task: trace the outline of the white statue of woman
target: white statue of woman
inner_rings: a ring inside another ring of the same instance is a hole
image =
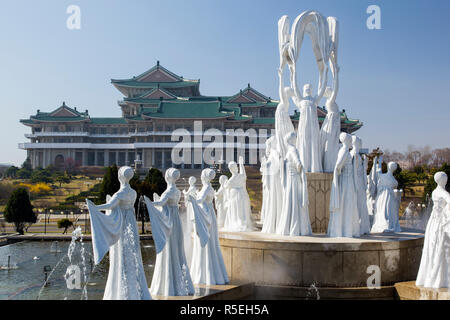
[[[167,188],[161,195],[159,201],[151,202],[150,199],[144,196],[145,201],[149,213],[156,253],[156,261],[150,291],[152,295],[165,296],[185,296],[194,294],[194,289],[185,255],[184,248],[183,233],[178,209],[181,193],[177,188],[175,183],[180,177],[179,169],[171,168],[166,170],[165,177],[167,184]]]
[[[438,172],[434,175],[434,179],[437,184],[436,188],[432,193],[433,208],[426,229],[422,256],[416,282],[416,285],[431,288],[450,288],[450,195],[445,189],[448,177],[444,172]]]
[[[147,284],[142,261],[138,232],[135,218],[134,205],[137,196],[136,191],[131,188],[129,182],[135,173],[131,167],[121,167],[118,172],[118,178],[120,182],[120,188],[105,204],[97,206],[88,199],[86,201],[91,217],[91,224],[92,242],[94,258],[94,263],[98,265],[105,255],[109,250],[109,272],[103,298],[105,300],[147,300],[151,299]],[[106,214],[101,213],[100,210],[106,210]]]
[[[291,87],[283,87],[283,70],[279,68],[278,72],[279,78],[279,90],[280,102],[277,107],[275,114],[275,135],[277,142],[278,154],[284,159],[286,152],[287,146],[285,145],[284,138],[289,132],[295,132],[295,129],[292,123],[289,113],[289,98],[293,96],[294,92]]]
[[[357,197],[357,207],[359,219],[360,227],[360,234],[366,234],[370,233],[371,226],[368,212],[366,191],[367,187],[367,181],[366,168],[359,152],[362,146],[362,142],[360,138],[356,136],[352,136],[352,145],[353,147],[350,153],[351,153],[353,163],[354,171],[354,177],[355,189]]]
[[[352,161],[352,157],[349,151],[351,147],[351,136],[346,133],[340,133],[340,142],[343,144],[339,151],[337,160],[333,175],[333,180],[330,197],[330,218],[327,233],[329,237],[356,237],[360,236],[360,232],[359,217],[357,208],[357,195],[355,190],[353,165]]]
[[[191,266],[191,273],[192,279],[195,284],[215,285],[220,285],[227,284],[229,280],[224,263],[219,243],[217,223],[213,203],[215,192],[211,185],[211,181],[215,176],[214,170],[208,168],[203,170],[201,176],[202,184],[202,188],[198,194],[196,200],[193,196],[188,196],[188,200],[192,203],[195,215],[195,225],[196,235],[194,240],[193,255]]]
[[[369,215],[371,222],[371,226],[373,223],[373,219],[375,208],[375,203],[377,192],[377,187],[378,175],[382,173],[381,165],[377,156],[376,155],[373,159],[373,164],[370,172],[368,176],[367,197],[367,203]]]
[[[284,199],[279,222],[276,227],[276,233],[281,235],[298,236],[307,236],[312,234],[311,224],[309,218],[307,182],[306,174],[302,165],[298,151],[295,147],[296,135],[294,131],[286,135],[285,142],[288,147],[286,157],[286,187],[284,190]]]
[[[251,214],[250,200],[246,188],[246,175],[243,158],[239,156],[239,166],[233,161],[229,162],[228,167],[232,175],[225,184],[225,188],[227,191],[228,200],[227,198],[228,206],[224,227],[224,231],[232,231],[236,232],[243,231],[250,231],[254,230]]]
[[[227,201],[227,197],[226,192],[225,185],[229,178],[225,175],[221,175],[219,178],[219,183],[220,187],[219,188],[215,194],[215,202],[217,213],[217,225],[219,230],[223,228],[225,223],[225,219],[227,214],[227,208],[228,206]]]
[[[298,125],[297,144],[297,149],[299,150],[300,158],[303,167],[306,172],[322,172],[322,163],[320,147],[320,136],[319,123],[317,113],[317,106],[322,96],[311,97],[311,84],[305,84],[303,88],[303,96],[297,93],[293,100],[300,112],[300,116]]]
[[[339,109],[335,101],[336,99],[336,93],[337,89],[331,90],[331,88],[327,87],[324,95],[327,99],[326,104],[327,114],[320,130],[320,142],[322,155],[323,167],[323,172],[333,172],[337,160],[337,156],[340,148],[339,141],[339,137],[341,126]]]
[[[374,222],[370,233],[393,232],[401,232],[399,221],[400,194],[395,188],[397,187],[398,183],[392,173],[397,169],[397,164],[394,162],[389,162],[387,167],[388,167],[387,173],[378,175],[377,186],[377,194],[375,202]]]
[[[274,137],[270,137],[266,142],[266,154],[267,158],[266,162],[265,183],[265,192],[263,192],[263,202],[264,206],[263,210],[264,214],[264,219],[262,228],[262,232],[267,233],[275,233],[277,222],[281,214],[283,201],[282,183],[280,177],[281,172],[280,167],[283,163],[280,158],[277,148],[277,141]]]
[[[184,203],[186,210],[184,214],[180,214],[182,225],[184,240],[184,244],[186,259],[189,263],[192,258],[192,250],[193,246],[192,235],[194,216],[192,205],[187,200],[188,195],[196,197],[198,190],[195,185],[197,180],[194,176],[190,176],[188,180],[189,186],[188,190],[183,190],[184,199]]]

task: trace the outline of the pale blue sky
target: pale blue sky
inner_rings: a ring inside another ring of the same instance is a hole
[[[201,78],[200,90],[203,95],[232,95],[248,83],[266,95],[278,98],[277,69],[278,63],[277,20],[286,13],[292,21],[304,10],[316,9],[326,16],[336,16],[340,23],[340,38],[339,57],[341,84],[337,101],[340,107],[346,109],[349,116],[363,120],[365,126],[358,132],[367,148],[379,147],[402,151],[410,144],[418,146],[449,147],[447,130],[450,118],[450,38],[448,34],[450,1],[300,0],[291,1],[279,0],[238,1],[234,0],[107,1],[67,0],[26,1],[16,0],[0,3],[0,79],[2,115],[0,119],[0,163],[22,163],[26,156],[25,151],[19,150],[17,144],[26,141],[24,134],[31,130],[19,123],[19,119],[27,118],[37,110],[50,111],[61,105],[63,100],[70,106],[89,110],[92,117],[121,116],[117,102],[122,96],[110,83],[110,78],[128,78],[147,70],[158,60],[170,70],[187,78]],[[312,82],[315,90],[317,77],[310,46],[306,44],[300,60],[301,81]],[[71,3],[81,7],[81,30],[70,31],[66,27],[66,9]],[[381,6],[381,30],[368,30],[366,26],[366,9],[371,3]]]

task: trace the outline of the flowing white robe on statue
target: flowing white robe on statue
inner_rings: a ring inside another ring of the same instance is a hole
[[[378,175],[377,188],[377,196],[375,202],[375,208],[373,225],[371,229],[371,233],[392,232],[401,232],[399,221],[399,206],[400,204],[393,189],[397,187],[398,183],[392,174],[387,173]]]
[[[331,111],[329,110],[322,124],[320,131],[320,148],[322,153],[323,169],[324,172],[333,172],[335,167],[340,146],[339,140],[340,130],[340,114],[336,104],[336,110]]]
[[[246,175],[242,173],[234,174],[226,183],[226,186],[228,199],[227,203],[228,207],[223,230],[232,232],[249,231],[253,231],[253,224],[251,216],[251,211],[250,200],[246,188]]]
[[[180,219],[178,206],[181,195],[180,191],[175,188],[168,188],[161,196],[160,200],[153,203],[146,197],[144,197],[150,217],[153,238],[155,243],[156,254],[156,261],[150,291],[152,295],[167,296],[184,296],[191,295],[195,292],[191,278],[188,264],[186,260],[184,249],[183,232]]]
[[[450,288],[450,194],[444,191],[436,190],[432,192],[433,208],[431,215],[426,228],[424,243],[420,265],[416,282],[416,285],[431,288]]]
[[[180,217],[182,225],[183,233],[183,239],[186,259],[189,264],[192,258],[193,240],[193,231],[194,213],[192,208],[192,204],[186,199],[190,195],[195,197],[198,191],[195,186],[190,186],[186,193],[184,196],[184,200],[185,212],[183,213],[180,212]]]
[[[150,300],[151,298],[146,279],[143,266],[138,233],[135,216],[134,205],[136,197],[136,191],[121,192],[120,190],[106,201],[114,206],[103,215],[90,200],[86,200],[87,205],[91,218],[91,224],[92,244],[95,264],[101,263],[100,262],[109,250],[109,272],[103,298],[105,300]]]
[[[288,111],[289,107],[289,103],[283,105],[279,104],[276,110],[275,115],[275,127],[277,146],[278,151],[281,156],[285,156],[287,147],[285,145],[284,138],[287,134],[291,132],[295,132],[295,129],[293,125]]]
[[[214,191],[210,185],[204,186],[197,196],[197,199],[190,198],[195,216],[195,234],[193,250],[193,255],[191,265],[191,273],[192,279],[195,284],[215,285],[220,285],[227,284],[229,281],[219,243],[216,216],[213,205]]]
[[[317,108],[311,100],[307,99],[303,99],[300,103],[300,117],[298,126],[297,143],[297,149],[299,150],[300,158],[303,167],[306,172],[322,172],[322,164],[320,146],[320,133],[317,112]]]
[[[272,149],[266,162],[265,183],[266,184],[265,193],[263,193],[264,213],[263,227],[261,232],[266,233],[276,233],[276,227],[281,215],[283,203],[283,196],[281,178],[280,180],[281,171],[280,167],[285,162],[282,162],[276,149]]]
[[[333,180],[330,197],[330,218],[327,233],[329,237],[360,237],[360,232],[359,217],[357,207],[357,195],[355,191],[354,178],[354,171],[352,161],[352,157],[344,145],[339,152],[337,161],[333,176]]]
[[[269,164],[266,157],[263,157],[261,161],[260,169],[262,186],[262,202],[260,214],[260,223],[264,224],[264,220],[267,208],[267,203],[269,198],[268,181],[267,173]]]
[[[313,234],[309,218],[307,182],[305,170],[301,165],[300,157],[297,150],[293,146],[289,146],[286,156],[286,187],[284,190],[283,204],[279,221],[276,227],[276,233],[281,235],[298,236],[305,236]]]
[[[360,234],[366,234],[370,233],[371,227],[367,203],[367,192],[366,194],[367,186],[367,177],[361,156],[358,154],[352,154],[353,163],[354,171],[354,179],[357,198],[357,207],[359,219],[360,229]]]

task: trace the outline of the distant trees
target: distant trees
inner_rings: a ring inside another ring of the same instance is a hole
[[[140,181],[138,176],[136,173],[133,178],[130,182],[130,186],[137,192],[137,198],[135,204],[136,218],[141,221],[142,225],[142,234],[145,230],[145,221],[148,221],[148,214],[146,206],[139,206],[140,197],[144,195],[148,197],[153,201],[153,194],[156,193],[160,195],[164,192],[167,187],[167,184],[161,171],[155,168],[151,168],[148,172],[146,176],[143,181]]]
[[[64,228],[63,233],[64,234],[66,233],[68,228],[72,226],[73,228],[73,223],[69,219],[65,218],[58,220],[57,223],[58,228]]]
[[[408,192],[413,194],[414,192],[413,187],[415,183],[416,179],[415,174],[411,172],[406,171],[403,171],[399,164],[396,170],[395,170],[393,174],[398,183],[397,189],[403,189],[404,193],[405,196],[407,192]]]
[[[68,176],[67,172],[63,172],[65,173],[55,175],[54,180],[54,181],[59,183],[59,186],[61,189],[62,183],[68,184],[66,183],[70,183],[71,180],[69,174]]]
[[[27,190],[24,188],[17,188],[11,195],[8,201],[6,206],[4,215],[6,222],[14,223],[17,232],[24,235],[24,229],[27,223],[36,223],[36,216],[33,210],[29,197]]]
[[[397,151],[391,152],[388,150],[384,150],[384,159],[386,162],[393,161],[401,163],[404,168],[410,170],[416,167],[427,167],[436,168],[440,167],[445,163],[450,163],[450,148],[432,149],[428,146],[417,148],[411,145],[409,145],[406,152],[402,153]]]
[[[8,168],[5,172],[5,177],[11,178],[15,178],[17,177],[17,173],[20,169],[19,168],[15,166],[12,166]]]
[[[424,189],[423,197],[422,199],[424,202],[427,198],[427,194],[429,196],[431,196],[432,191],[438,186],[434,180],[434,174],[439,171],[443,171],[444,172],[450,177],[450,165],[446,163],[444,163],[441,167],[433,169],[430,171],[430,175],[427,180]],[[450,193],[450,178],[447,182],[446,186],[446,190]]]
[[[120,183],[118,179],[118,168],[115,164],[106,168],[106,171],[104,175],[103,180],[100,186],[100,190],[98,199],[97,203],[105,203],[106,201],[106,197],[107,195],[111,195],[111,196],[118,191],[120,187]]]
[[[36,169],[32,171],[30,178],[32,183],[44,182],[45,183],[52,183],[53,181],[52,174],[49,169],[37,168]]]

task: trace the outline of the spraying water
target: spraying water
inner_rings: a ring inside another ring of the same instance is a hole
[[[0,270],[9,270],[18,269],[18,267],[16,263],[11,263],[11,256],[8,255],[8,261],[6,265],[2,265],[0,266]]]
[[[66,255],[61,258],[56,265],[47,276],[38,294],[37,299],[39,300],[45,287],[46,287],[50,284],[50,280],[55,272],[63,261],[68,261],[68,265],[63,279],[66,281],[66,293],[64,296],[64,300],[68,299],[68,290],[77,289],[82,289],[81,297],[81,299],[88,299],[86,286],[87,280],[86,255],[86,251],[84,247],[83,238],[81,227],[77,227],[72,233],[72,238]],[[79,252],[81,257],[81,269],[78,265],[75,259],[77,252],[77,240],[80,239],[80,248]],[[50,252],[61,252],[57,243],[59,242],[56,241],[52,243]],[[85,285],[81,288],[81,283]]]

